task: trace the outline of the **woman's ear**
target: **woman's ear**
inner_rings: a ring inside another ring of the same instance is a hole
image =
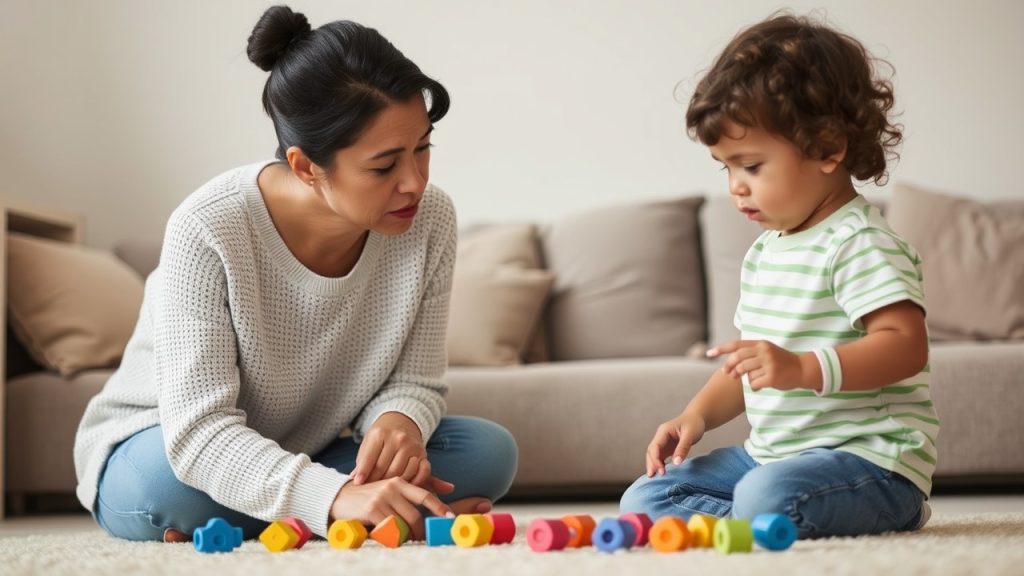
[[[286,151],[286,159],[293,173],[302,182],[312,187],[317,177],[314,171],[315,165],[309,157],[297,146],[291,146]]]

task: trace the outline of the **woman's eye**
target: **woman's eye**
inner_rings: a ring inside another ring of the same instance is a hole
[[[371,169],[375,172],[381,175],[385,175],[392,171],[396,164],[397,163],[393,163],[387,167],[381,168],[377,168]]]
[[[433,143],[427,143],[423,145],[416,148],[415,151],[416,153],[420,153],[428,150],[433,147]]]

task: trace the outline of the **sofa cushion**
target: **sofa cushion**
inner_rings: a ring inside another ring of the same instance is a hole
[[[551,273],[540,269],[535,226],[528,224],[509,224],[492,226],[462,234],[457,254],[453,281],[448,336],[449,364],[465,366],[498,366],[519,364],[535,331],[553,281]]]
[[[136,273],[110,253],[69,244],[12,233],[7,240],[8,266],[8,302],[11,326],[32,357],[42,365],[68,376],[85,369],[109,367],[118,363],[136,322],[143,298],[143,281]]]
[[[549,341],[552,359],[561,361],[585,359],[683,355],[696,343],[703,341],[706,333],[704,284],[697,221],[697,214],[703,199],[698,196],[672,200],[630,204],[597,209],[564,218],[549,225],[542,234],[542,252],[548,269],[555,274],[555,284],[547,316]]]
[[[894,230],[916,248],[923,260],[924,289],[930,335],[936,340],[995,339],[1024,339],[1024,202],[1016,201],[990,205],[906,185],[896,186],[887,218]]]
[[[740,338],[740,332],[733,322],[740,294],[740,272],[743,259],[750,247],[763,230],[760,225],[745,219],[737,210],[728,196],[708,196],[703,206],[700,215],[703,255],[707,280],[708,304],[709,344],[716,345]]]

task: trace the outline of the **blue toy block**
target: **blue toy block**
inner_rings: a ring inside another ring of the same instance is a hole
[[[592,534],[592,542],[595,547],[602,551],[610,553],[620,549],[628,549],[636,542],[636,529],[630,522],[617,519],[618,518],[605,518],[599,522]]]
[[[755,516],[751,523],[754,538],[758,545],[769,550],[787,550],[797,538],[797,529],[792,520],[786,515],[774,513],[766,513]]]
[[[456,518],[438,517],[429,517],[425,519],[426,539],[427,546],[439,546],[454,545],[454,541],[451,534],[451,531]]]
[[[243,538],[242,528],[232,526],[222,518],[215,517],[208,520],[207,524],[203,527],[196,528],[193,533],[193,543],[196,550],[203,553],[230,552],[241,545]]]

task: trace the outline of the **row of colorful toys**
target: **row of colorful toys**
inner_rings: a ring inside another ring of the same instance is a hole
[[[526,529],[527,544],[537,553],[592,546],[606,553],[651,545],[658,552],[676,552],[691,548],[714,548],[723,553],[751,552],[755,542],[762,548],[778,551],[788,549],[797,538],[796,527],[787,516],[779,514],[762,514],[750,521],[739,519],[723,519],[702,515],[692,515],[688,521],[674,516],[664,516],[653,523],[647,515],[631,513],[597,522],[590,515],[571,515],[556,519],[536,519]],[[425,522],[427,546],[455,545],[466,548],[511,543],[516,536],[516,525],[511,514],[491,513],[427,518]],[[397,548],[407,541],[410,529],[403,519],[393,514],[369,532],[359,520],[336,520],[329,528],[327,539],[330,546],[340,549],[358,549],[368,537],[390,548]],[[259,537],[268,551],[279,552],[301,548],[313,535],[305,523],[295,518],[285,518],[269,524]],[[193,535],[194,547],[201,552],[228,552],[242,544],[242,529],[231,526],[221,518],[213,518],[203,527],[197,528]]]

